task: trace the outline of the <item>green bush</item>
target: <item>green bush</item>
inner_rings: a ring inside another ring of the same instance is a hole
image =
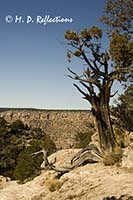
[[[17,120],[11,124],[11,132],[14,134],[18,134],[19,136],[19,133],[23,133],[22,132],[25,128],[25,127],[22,121],[21,120]]]
[[[41,128],[34,128],[30,130],[30,136],[31,134],[32,138],[40,140],[38,139],[40,139],[45,136],[46,136],[46,133],[43,132]]]
[[[48,155],[49,155],[55,152],[56,150],[56,145],[55,144],[49,136],[45,136],[43,140],[43,145],[45,149],[46,150]]]
[[[11,143],[8,144],[4,146],[3,144],[3,147],[0,152],[0,174],[4,176],[10,177],[10,178],[14,179],[13,174],[13,172],[16,166],[17,160],[17,158],[22,149],[23,148],[18,148],[18,146]]]
[[[112,115],[116,117],[116,119],[117,119],[115,123],[119,124],[119,126],[127,130],[132,132],[133,130],[133,85],[129,85],[131,86],[128,86],[126,90],[125,89],[124,93],[119,96],[117,101],[115,101],[115,103],[116,105],[111,107],[111,111]]]
[[[2,117],[0,117],[0,127],[6,127],[7,125],[7,121]]]
[[[37,158],[36,156],[32,156],[31,154],[38,151],[42,149],[42,143],[39,141],[32,141],[31,146],[28,147],[23,151],[19,154],[18,158],[17,165],[14,171],[14,178],[20,181],[20,182],[24,182],[25,180],[29,180],[33,178],[39,174],[40,172],[40,166],[43,161],[42,155],[40,154],[37,155]]]
[[[11,137],[11,135],[5,127],[0,127],[0,143],[2,143],[0,144],[5,143],[5,139],[9,137],[10,135]],[[0,147],[1,149],[1,145]]]
[[[84,133],[80,132],[76,135],[76,139],[75,137],[77,143],[76,146],[78,148],[84,148],[89,144],[91,140],[91,136],[92,136],[94,132],[92,130],[89,132],[82,132]]]
[[[37,176],[39,173],[40,175],[40,166],[43,161],[43,155],[42,153],[35,155],[32,156],[31,154],[38,151],[42,150],[44,148],[48,153],[49,154],[55,151],[55,146],[53,142],[49,139],[46,136],[43,142],[43,140],[35,140],[35,139],[31,141],[30,146],[25,149],[25,150],[21,152],[18,158],[17,166],[16,167],[14,173],[14,178],[20,181],[20,182],[24,182],[26,180],[30,180]]]
[[[16,179],[21,181],[22,182],[26,179],[28,180],[34,177],[39,174],[40,170],[40,166],[42,162],[42,154],[33,157],[32,158],[31,153],[38,151],[44,148],[47,152],[48,154],[49,155],[55,151],[56,149],[54,142],[50,139],[51,138],[45,134],[41,129],[37,128],[33,130],[26,126],[19,120],[17,120],[11,124],[7,124],[4,118],[0,118],[0,173],[1,175],[10,177],[12,179]]]

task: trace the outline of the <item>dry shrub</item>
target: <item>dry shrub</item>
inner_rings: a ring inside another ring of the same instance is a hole
[[[122,156],[122,149],[120,147],[116,147],[113,152],[106,152],[103,157],[102,161],[104,164],[105,165],[110,165],[119,164],[121,162]]]
[[[46,180],[45,185],[49,190],[49,191],[53,192],[60,189],[61,188],[63,184],[60,180],[55,178],[53,179],[49,178],[51,179]]]

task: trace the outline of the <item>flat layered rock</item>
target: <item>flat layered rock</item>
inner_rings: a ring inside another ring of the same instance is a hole
[[[56,178],[57,174],[56,172],[51,170],[49,171],[43,170],[41,175],[35,178],[31,181],[24,184],[19,184],[15,181],[8,181],[3,188],[0,189],[0,200],[60,200],[71,200],[69,199],[78,200],[132,200],[133,192],[133,170],[127,170],[123,168],[115,166],[105,166],[101,163],[95,163],[93,164],[88,164],[84,166],[81,166],[72,170],[68,173],[66,173],[59,179]],[[57,166],[69,166],[69,163],[73,155],[79,151],[78,149],[69,149],[65,150],[62,150],[50,156],[48,160],[52,160],[56,158],[57,162],[56,163]]]

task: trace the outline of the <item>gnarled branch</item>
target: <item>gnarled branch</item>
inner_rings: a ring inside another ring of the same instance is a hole
[[[110,95],[110,97],[114,97],[118,92],[118,89],[117,91]]]
[[[80,151],[72,158],[71,162],[71,166],[69,167],[57,167],[52,163],[50,163],[47,157],[47,153],[45,149],[42,150],[31,154],[31,156],[36,155],[42,153],[43,153],[43,162],[45,162],[45,166],[41,167],[42,169],[46,169],[53,170],[57,172],[58,172],[58,177],[60,177],[64,174],[67,173],[73,169],[82,165],[86,163],[94,163],[99,162],[99,161],[102,157],[102,153],[96,145],[92,144],[89,145],[85,148]]]

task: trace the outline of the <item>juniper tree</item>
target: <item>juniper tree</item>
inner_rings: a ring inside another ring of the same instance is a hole
[[[117,91],[113,94],[111,89],[115,81],[119,81],[121,83],[131,83],[132,54],[132,47],[133,43],[131,39],[131,1],[129,0],[126,1],[122,0],[108,0],[105,7],[105,12],[102,20],[110,29],[108,32],[109,38],[108,36],[109,48],[105,50],[104,49],[101,43],[101,38],[103,37],[103,33],[102,29],[96,26],[89,28],[84,29],[79,33],[73,30],[67,30],[65,33],[65,38],[67,42],[68,48],[67,53],[68,61],[71,61],[72,56],[82,60],[86,67],[82,74],[79,74],[68,67],[68,71],[71,73],[68,76],[79,83],[74,85],[77,89],[83,96],[91,105],[91,109],[95,119],[99,135],[101,149],[111,151],[113,151],[117,144],[111,122],[109,107],[110,98],[114,96]]]
[[[86,67],[82,74],[79,74],[69,68],[67,69],[70,73],[69,77],[78,82],[78,84],[73,83],[77,89],[83,96],[91,105],[93,114],[95,118],[100,140],[100,148],[93,144],[88,145],[88,146],[80,151],[72,158],[71,162],[71,166],[68,168],[62,167],[60,168],[51,163],[47,162],[48,167],[58,172],[59,177],[65,173],[87,162],[98,162],[102,158],[107,155],[106,152],[112,155],[113,163],[117,161],[121,158],[121,153],[117,155],[114,150],[117,144],[111,122],[109,106],[110,98],[114,96],[117,90],[113,95],[111,91],[114,81],[118,81],[126,86],[126,85],[131,84],[132,79],[131,75],[132,65],[132,45],[133,43],[131,39],[131,0],[108,0],[105,6],[105,11],[104,15],[101,20],[109,27],[108,36],[109,47],[106,51],[102,46],[101,41],[103,34],[102,30],[98,27],[94,26],[90,28],[85,28],[79,33],[73,30],[67,30],[65,34],[65,38],[67,42],[69,48],[67,52],[68,61],[70,62],[72,57],[75,57],[82,60]]]

